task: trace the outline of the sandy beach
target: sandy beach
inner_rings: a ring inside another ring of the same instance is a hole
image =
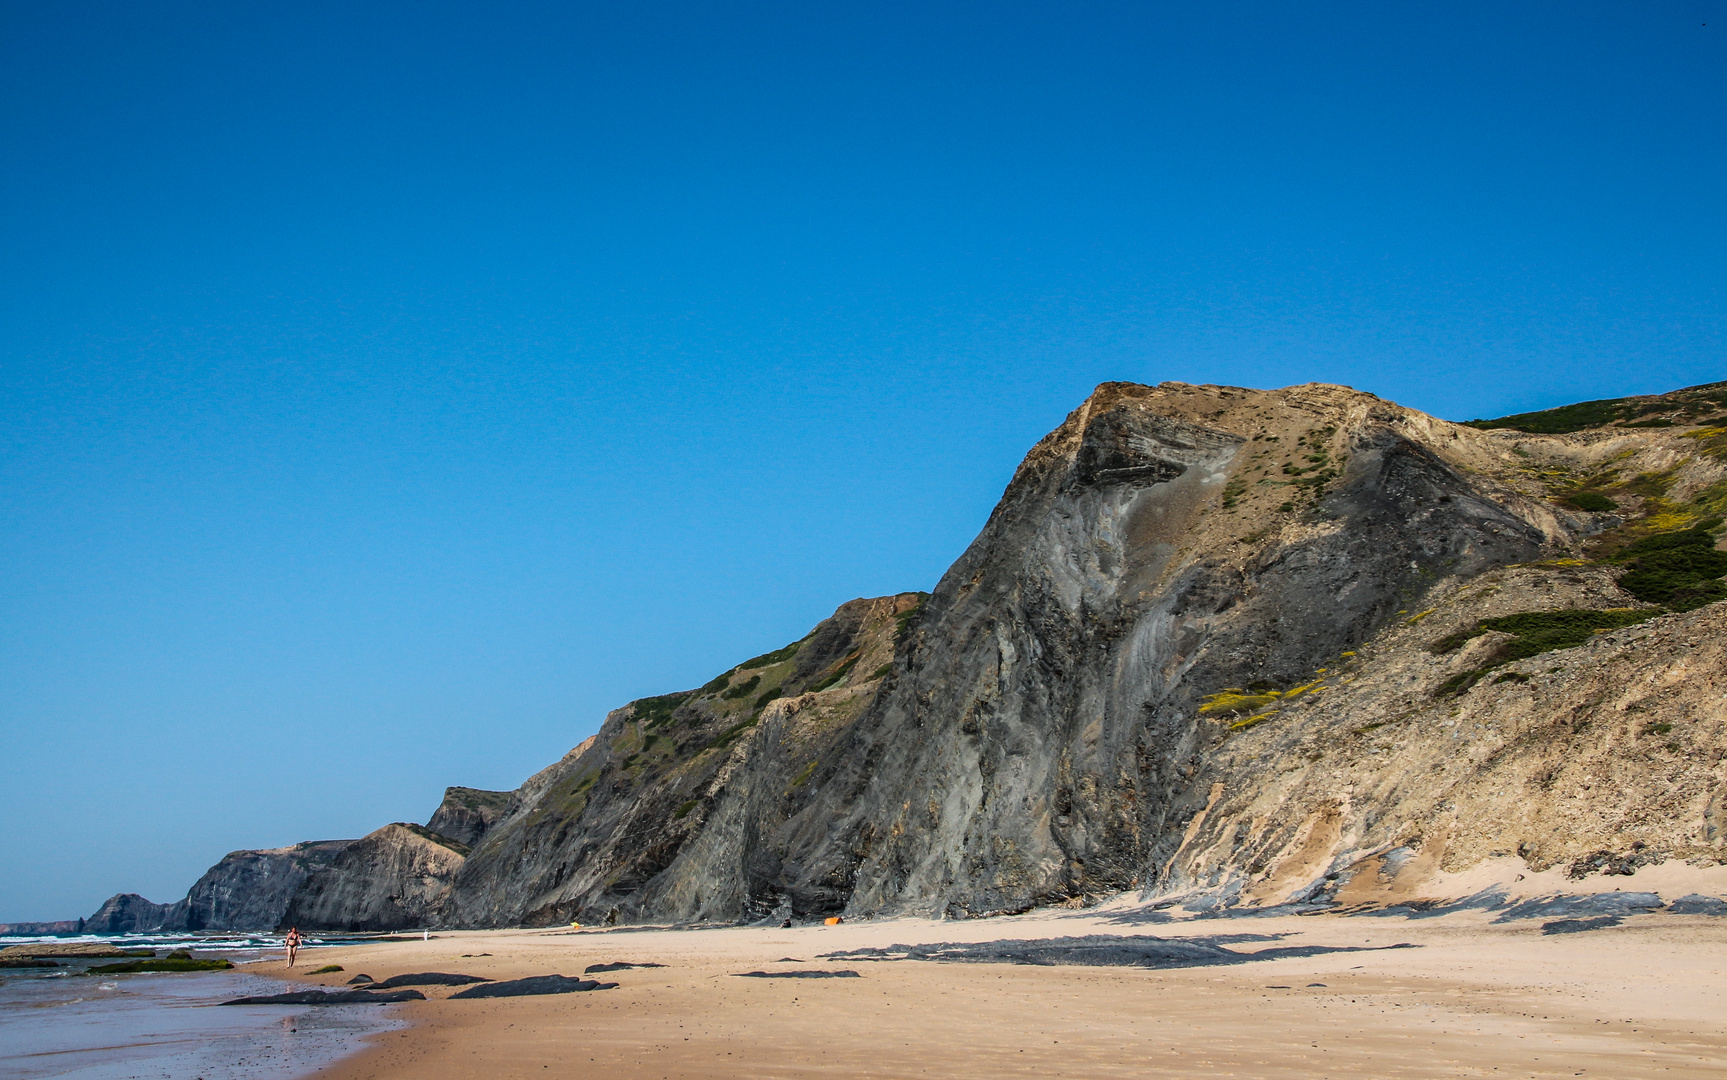
[[[1133,1077],[1629,1077],[1721,1074],[1727,1066],[1727,919],[1656,913],[1588,932],[1544,934],[1538,921],[1493,924],[1491,913],[1468,911],[1436,918],[1289,916],[1147,923],[1133,912],[1092,910],[955,922],[900,920],[802,928],[531,930],[437,933],[431,939],[316,950],[312,964],[341,963],[342,974],[313,977],[262,964],[261,971],[336,987],[360,971],[379,979],[416,970],[467,973],[499,979],[554,973],[575,975],[591,964],[620,961],[666,965],[598,975],[618,988],[550,997],[449,1001],[450,988],[423,987],[429,1000],[389,1007],[412,1026],[375,1037],[368,1049],[317,1074],[349,1080],[594,1076],[613,1078],[1014,1076]],[[1315,948],[1313,955],[1174,969],[823,958],[823,954],[891,945],[1066,938],[1093,935],[1169,938],[1246,952]],[[855,970],[859,978],[747,978],[741,973]]]

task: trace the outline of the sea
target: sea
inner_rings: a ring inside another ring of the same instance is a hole
[[[388,1005],[218,1007],[228,999],[306,989],[300,985],[246,971],[251,964],[283,956],[280,938],[272,935],[124,935],[44,938],[0,937],[0,947],[37,942],[103,942],[130,949],[191,949],[196,958],[225,958],[237,965],[230,971],[85,975],[84,969],[118,959],[58,960],[62,967],[0,969],[0,1079],[25,1080],[54,1077],[86,1080],[295,1080],[359,1049],[366,1036],[404,1026]],[[310,939],[299,957],[316,968],[318,949],[355,939]]]

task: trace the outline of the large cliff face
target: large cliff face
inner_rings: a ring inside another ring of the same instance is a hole
[[[799,907],[965,914],[1008,910],[1144,886],[1155,878],[1159,849],[1179,828],[1209,735],[1197,712],[1205,694],[1255,682],[1291,688],[1367,639],[1437,582],[1539,557],[1569,540],[1550,508],[1447,460],[1429,419],[1344,388],[1312,386],[1271,393],[1220,388],[1107,385],[1030,453],[977,541],[940,582],[869,723],[860,725],[787,841],[777,886]]]
[[[292,896],[306,880],[326,867],[354,841],[307,841],[284,848],[236,851],[226,856],[195,883],[179,906],[179,917],[169,920],[166,929],[197,931],[253,931],[274,929],[280,922]]]
[[[598,733],[510,794],[451,788],[430,829],[393,825],[351,846],[300,886],[284,918],[307,928],[381,929],[640,920],[722,920],[905,913],[966,916],[1091,901],[1125,891],[1192,905],[1377,904],[1443,887],[1458,872],[1620,874],[1663,860],[1713,866],[1727,857],[1721,763],[1727,756],[1726,554],[1718,541],[1727,502],[1727,384],[1466,425],[1450,424],[1346,388],[1311,384],[1272,392],[1213,386],[1105,384],[1027,455],[980,535],[933,591],[849,602],[802,640],[739,665],[698,689],[637,701],[611,713]],[[97,915],[115,925],[150,916],[139,897]]]
[[[1345,388],[1314,385],[1279,390],[1106,384],[1028,455],[980,536],[923,603],[894,597],[895,633],[875,641],[868,679],[767,704],[753,726],[732,725],[722,688],[637,703],[611,715],[595,743],[539,776],[460,872],[440,916],[458,925],[622,918],[733,918],[792,912],[983,914],[1138,890],[1256,904],[1335,893],[1371,865],[1382,885],[1516,851],[1533,866],[1718,855],[1720,699],[1654,692],[1614,705],[1594,656],[1615,640],[1644,687],[1692,687],[1720,676],[1719,656],[1673,645],[1705,636],[1715,609],[1665,616],[1636,633],[1504,666],[1526,637],[1480,621],[1577,607],[1599,612],[1582,635],[1660,613],[1616,584],[1628,565],[1595,560],[1630,539],[1692,525],[1726,499],[1720,429],[1621,427],[1546,436],[1449,424]],[[1615,812],[1603,815],[1575,805],[1610,775]],[[1688,734],[1660,751],[1639,732],[1671,723]],[[763,661],[731,672],[774,682]]]

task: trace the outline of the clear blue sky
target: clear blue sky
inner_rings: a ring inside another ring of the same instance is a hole
[[[1102,380],[1347,384],[1458,420],[1727,378],[1727,2],[1385,4],[879,4],[6,3],[0,32],[0,920],[75,917],[121,889],[171,901],[227,850],[360,834],[393,819],[425,820],[446,783],[511,788],[594,730],[609,707],[704,681],[737,660],[794,639],[847,598],[929,587],[979,528],[1021,455]]]

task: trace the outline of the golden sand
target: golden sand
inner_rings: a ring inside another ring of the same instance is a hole
[[[319,949],[300,968],[338,962],[345,972],[303,980],[336,987],[358,971],[377,977],[432,970],[505,978],[551,973],[578,975],[589,964],[624,960],[667,965],[599,975],[618,989],[544,997],[450,1001],[451,988],[422,987],[430,1000],[389,1007],[413,1023],[319,1076],[413,1080],[591,1077],[619,1080],[724,1077],[1214,1077],[1291,1078],[1722,1076],[1727,1066],[1727,920],[1653,913],[1585,933],[1542,935],[1539,920],[1493,926],[1490,914],[1467,912],[1430,919],[1312,916],[1131,924],[1101,912],[1039,914],[962,922],[898,920],[786,929],[439,932],[429,940]],[[1216,938],[1240,952],[1302,945],[1370,950],[1172,970],[906,961],[823,960],[820,953],[892,944],[1063,937],[1089,934]],[[771,980],[733,977],[745,971],[856,969],[861,978]],[[253,970],[285,974],[275,963]]]

